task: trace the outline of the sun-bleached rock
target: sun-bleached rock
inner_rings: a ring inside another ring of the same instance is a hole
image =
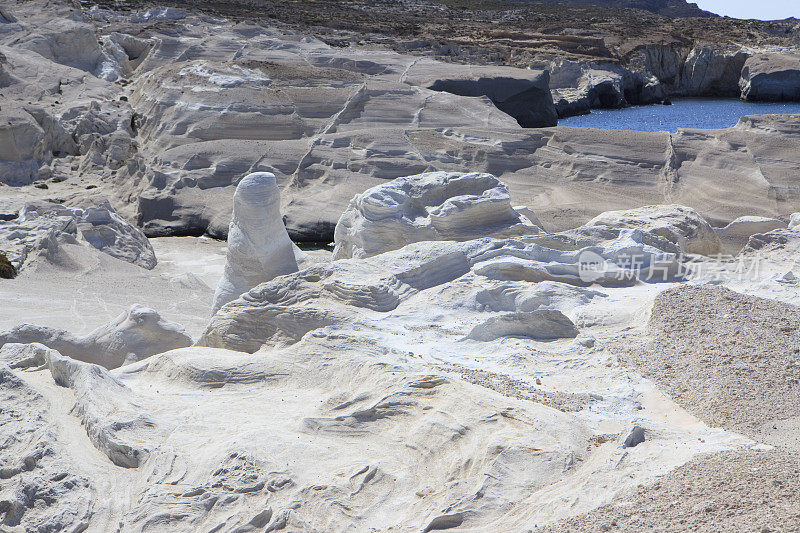
[[[135,220],[149,236],[209,234],[224,239],[231,216],[231,199],[240,176],[262,170],[276,174],[289,235],[297,241],[331,241],[337,220],[353,196],[388,180],[429,171],[492,173],[508,185],[513,205],[527,204],[548,229],[565,230],[608,210],[627,209],[646,204],[677,203],[690,206],[716,225],[724,225],[739,216],[752,214],[780,218],[798,210],[800,202],[784,171],[785,163],[794,164],[798,152],[785,124],[770,117],[758,131],[748,128],[676,134],[566,129],[523,129],[486,96],[472,97],[428,89],[437,80],[524,79],[538,76],[536,70],[456,65],[394,52],[330,46],[312,37],[265,27],[258,31],[219,23],[211,30],[200,21],[192,32],[148,28],[148,40],[119,33],[120,23],[104,36],[99,64],[131,77],[123,96],[121,87],[21,48],[2,47],[8,58],[4,71],[49,96],[41,102],[74,138],[80,150],[79,173],[103,177],[100,185],[127,219]],[[660,98],[650,74],[627,67],[577,63],[551,70],[551,85],[558,91],[578,90],[584,80],[597,104]],[[34,180],[43,164],[70,167],[44,150],[44,158],[29,158],[23,163],[8,161],[3,181],[18,173],[20,184]],[[653,55],[652,67],[665,58],[664,72],[649,71],[658,80],[679,73],[686,50],[674,50],[677,65],[663,53]],[[725,61],[705,59],[696,65],[694,79],[717,69]],[[768,192],[777,188],[784,192],[773,202]],[[141,23],[125,21],[136,36]],[[747,150],[731,152],[728,145],[747,146]],[[0,104],[2,110],[19,108],[15,104]],[[91,101],[98,102],[99,111],[88,109]]]
[[[798,230],[788,229],[776,229],[771,231],[752,235],[748,240],[741,253],[746,255],[754,253],[763,254],[769,253],[777,258],[782,255],[788,254],[796,260],[800,251],[800,237]]]
[[[788,228],[791,229],[800,230],[800,213],[793,213],[790,217],[790,222],[789,220]]]
[[[161,354],[125,374],[123,381],[150,405],[156,394],[153,385],[160,390],[163,408],[172,403],[173,410],[153,413],[155,421],[168,417],[177,422],[161,448],[148,454],[148,464],[141,466],[139,476],[173,476],[174,465],[181,465],[182,488],[178,499],[191,510],[168,515],[173,529],[192,531],[204,522],[269,529],[373,527],[379,530],[401,522],[421,531],[430,523],[443,523],[442,516],[458,514],[463,524],[479,525],[487,517],[509,513],[500,502],[512,494],[521,497],[549,484],[576,468],[569,454],[582,458],[589,446],[585,425],[575,415],[516,398],[507,398],[503,407],[512,411],[515,417],[494,415],[503,395],[459,378],[412,371],[374,361],[365,361],[344,350],[337,358],[325,353],[310,358],[304,352],[243,354],[216,349],[194,347]],[[231,430],[240,424],[240,407],[254,384],[267,394],[283,396],[264,421],[282,420],[281,431],[256,431],[242,439]],[[167,482],[148,485],[145,496],[133,504],[125,525],[144,528],[158,512],[176,505],[175,487]],[[482,482],[483,498],[445,513],[439,502],[464,500],[474,489],[475,473],[492,481]],[[422,487],[454,475],[459,482],[447,484],[445,489],[416,496],[398,488]],[[211,484],[216,490],[236,500],[235,506],[202,505]],[[228,435],[223,443],[210,432],[208,441],[192,436],[200,422]],[[455,474],[452,461],[470,459],[470,472]],[[427,468],[423,477],[409,467],[423,461]],[[424,459],[417,453],[403,453],[410,445],[424,451]],[[330,504],[330,497],[348,506],[348,512]],[[302,383],[296,395],[281,393]],[[546,444],[547,453],[531,453],[538,442],[540,450]],[[375,439],[382,444],[377,448],[363,445]],[[410,434],[400,429],[410,424],[416,429]],[[290,507],[299,499],[305,502],[300,509]],[[521,474],[537,471],[535,481]],[[481,509],[481,519],[466,512]],[[448,444],[450,438],[458,441],[457,448]],[[334,444],[337,453],[323,451]],[[558,437],[546,436],[552,428]],[[355,508],[362,516],[353,518]]]
[[[750,216],[744,216],[736,219],[723,228],[716,229],[717,233],[727,236],[748,237],[757,233],[765,233],[777,229],[787,228],[787,223],[777,219],[764,217]]]
[[[233,213],[228,234],[228,250],[224,273],[218,284],[214,297],[213,312],[257,285],[270,280],[277,276],[296,272],[298,268],[294,248],[282,221],[280,210],[280,195],[274,174],[268,173],[253,173],[244,177],[238,184],[234,198]]]
[[[313,42],[301,43],[270,38],[279,44],[251,47],[234,64],[208,59],[159,65],[137,79],[130,99],[139,113],[150,118],[142,124],[137,137],[142,164],[123,169],[141,188],[148,180],[166,181],[167,187],[137,191],[137,211],[147,235],[167,235],[201,228],[216,236],[225,236],[230,215],[229,201],[238,177],[248,172],[267,171],[274,173],[285,196],[282,201],[290,233],[295,240],[329,241],[336,221],[352,195],[386,180],[424,171],[430,167],[408,148],[402,131],[440,126],[499,126],[519,130],[515,120],[495,107],[487,98],[471,98],[429,89],[400,80],[405,69],[418,58],[396,54],[343,55]],[[342,175],[349,184],[332,196],[316,183],[320,172]],[[354,164],[338,164],[344,148],[348,149]],[[158,61],[160,49],[155,49],[140,70]],[[191,93],[180,93],[180,86],[193,85]],[[360,148],[361,139],[368,140],[366,152]],[[135,175],[146,174],[145,182],[136,180]],[[312,60],[299,59],[312,51]],[[307,79],[315,79],[314,88],[308,86]],[[173,105],[177,97],[187,105]],[[353,172],[359,176],[355,181],[348,178]]]
[[[3,521],[23,531],[73,531],[83,529],[92,517],[94,487],[89,476],[69,454],[74,445],[63,441],[48,415],[53,408],[53,402],[2,362],[0,366],[0,399],[3,405],[2,421],[5,440],[0,454],[3,476],[3,485],[0,489],[0,499],[3,503]],[[31,498],[30,493],[40,497]]]
[[[190,346],[193,342],[181,325],[163,319],[155,310],[135,304],[110,323],[100,327],[84,336],[76,336],[66,331],[28,324],[23,324],[5,332],[0,332],[0,346],[11,343],[39,343],[59,352],[63,355],[76,360],[99,365],[109,369],[115,368],[173,349]]]
[[[736,97],[740,95],[739,82],[741,70],[750,52],[743,48],[735,45],[721,46],[717,44],[697,43],[692,48],[670,44],[647,44],[634,52],[628,67],[652,73],[660,82],[664,96],[717,97]]]
[[[340,218],[335,231],[334,259],[367,257],[399,248],[411,242],[441,240],[465,241],[480,237],[509,237],[541,233],[541,229],[512,207],[507,187],[494,176],[481,173],[456,173],[434,172],[399,178],[356,195]]]
[[[740,86],[742,98],[751,101],[795,101],[800,99],[800,55],[787,53],[768,53],[754,55],[747,59],[741,72]]]
[[[221,308],[212,318],[198,345],[217,347],[253,352],[266,343],[293,344],[310,331],[351,320],[353,315],[366,311],[383,313],[394,310],[404,300],[421,290],[451,281],[469,272],[470,268],[468,254],[481,244],[474,241],[466,243],[434,242],[416,243],[397,250],[365,259],[347,259],[318,264],[291,275],[281,277],[259,285]]]
[[[261,284],[221,308],[212,318],[198,345],[253,352],[265,345],[292,345],[309,333],[331,327],[358,324],[364,329],[375,327],[371,322],[390,312],[409,306],[435,307],[480,309],[496,316],[511,312],[527,313],[539,310],[560,310],[558,306],[547,302],[566,301],[595,296],[590,293],[570,294],[560,290],[548,296],[510,297],[491,303],[500,296],[490,297],[484,304],[478,295],[485,287],[495,288],[507,282],[557,282],[579,288],[595,285],[614,287],[628,286],[643,282],[673,281],[681,277],[681,262],[679,256],[644,244],[642,230],[623,230],[616,239],[574,251],[560,251],[511,239],[480,239],[462,242],[444,241],[424,241],[362,259],[352,258],[317,264],[293,274]],[[485,321],[473,316],[458,323],[459,329]],[[458,283],[479,285],[481,289],[467,290]],[[463,337],[469,337],[469,329],[463,332]]]
[[[312,37],[270,27],[248,28],[186,14],[175,30],[117,13],[95,22],[59,22],[29,11],[0,38],[0,86],[0,115],[8,111],[14,133],[0,131],[0,151],[23,139],[28,157],[0,157],[0,181],[23,185],[45,177],[92,176],[124,217],[135,221],[150,236],[210,234],[224,239],[231,216],[231,198],[241,175],[264,170],[276,174],[289,234],[297,241],[331,241],[337,220],[353,196],[387,180],[428,171],[475,171],[491,173],[508,185],[513,203],[532,207],[548,229],[567,230],[604,211],[667,203],[688,205],[719,227],[744,214],[780,218],[798,210],[800,200],[785,171],[799,153],[788,121],[774,117],[759,119],[759,128],[741,126],[725,130],[674,134],[570,129],[523,129],[486,96],[472,97],[428,89],[436,80],[531,79],[550,69],[553,91],[578,91],[572,96],[610,105],[658,100],[660,89],[685,85],[711,91],[734,71],[738,50],[697,47],[695,64],[684,66],[690,47],[644,46],[649,58],[643,66],[564,60],[561,66],[547,59],[534,70],[453,64],[385,50],[332,46]],[[61,59],[44,49],[45,56],[22,46],[46,34],[84,32],[75,26],[97,26],[94,37],[102,42],[83,56],[66,48]],[[33,105],[46,111],[78,146],[64,157],[35,118],[10,114]],[[86,67],[95,62],[93,73],[57,61]],[[72,186],[60,185],[72,194],[86,194]],[[117,84],[95,76],[122,77]],[[681,72],[692,75],[682,83]]]
[[[470,339],[487,342],[503,337],[510,336],[528,337],[541,340],[551,340],[561,338],[575,338],[579,333],[573,322],[560,311],[552,310],[538,310],[531,312],[510,313],[490,318],[484,322],[474,327],[468,336]]]
[[[15,23],[18,21],[17,19],[8,8],[4,6],[3,8],[0,8],[0,22],[5,23]]]
[[[680,84],[677,88],[679,94],[695,96],[739,96],[739,81],[743,67],[749,56],[748,52],[740,48],[725,49],[708,46],[697,46],[690,51],[680,72]]]
[[[108,203],[86,207],[81,210],[80,217],[76,219],[77,230],[82,239],[94,247],[112,256],[149,269],[153,268],[157,262],[156,258],[151,246],[139,229],[133,226],[120,217]]]
[[[795,117],[755,117],[727,130],[651,134],[562,128],[523,130],[484,95],[472,97],[432,90],[412,76],[415,57],[383,50],[335,47],[288,29],[274,30],[252,21],[209,20],[188,12],[118,13],[96,8],[101,67],[124,77],[114,84],[20,48],[0,62],[0,109],[24,109],[8,94],[30,94],[75,143],[76,154],[47,156],[50,139],[31,167],[49,188],[1,187],[0,218],[15,219],[23,198],[50,198],[85,211],[80,196],[111,196],[121,214],[156,234],[226,234],[235,185],[250,171],[273,172],[292,235],[327,239],[352,196],[396,178],[432,171],[489,173],[509,186],[502,206],[555,233],[454,241],[424,241],[362,259],[327,260],[330,252],[313,252],[301,271],[274,277],[224,305],[209,323],[203,343],[230,348],[195,346],[166,351],[109,371],[39,347],[0,349],[0,527],[23,530],[217,531],[527,530],[613,504],[700,454],[751,444],[737,434],[698,423],[626,364],[623,354],[634,345],[656,293],[681,281],[680,246],[646,229],[580,225],[602,212],[663,203],[688,204],[716,227],[751,213],[782,219],[799,210],[795,171],[800,137]],[[89,247],[76,221],[74,231],[56,227],[39,234],[18,278],[0,281],[2,330],[26,322],[59,328],[39,331],[78,358],[102,345],[108,353],[125,346],[167,350],[148,341],[172,335],[160,327],[100,333],[87,351],[75,346],[85,332],[109,320],[107,312],[139,301],[200,332],[225,260],[223,244],[195,236],[152,240],[162,264],[149,271]],[[755,281],[719,280],[797,302],[796,252],[788,230],[775,230],[761,250],[787,260]],[[153,48],[133,40],[128,51],[109,42],[108,30],[152,36]],[[641,95],[634,79],[608,79],[614,96]],[[0,31],[3,51],[37,24]],[[631,427],[645,428],[647,440],[623,449]],[[39,7],[36,0],[17,4],[23,14]],[[701,327],[703,313],[681,317]],[[40,21],[64,4],[52,1]]]
[[[33,367],[47,367],[56,385],[71,389],[76,401],[71,411],[79,418],[92,444],[118,466],[135,468],[145,461],[149,452],[153,447],[152,438],[159,432],[155,422],[133,401],[131,391],[112,376],[102,367],[65,357],[57,351],[36,343],[29,344],[9,343],[0,348],[0,360],[13,369],[25,369]]]
[[[778,229],[787,229],[787,223],[781,220],[772,218],[751,216],[745,216],[736,219],[726,226],[715,230],[722,241],[726,244],[730,244],[739,249],[744,246],[752,235],[766,233]]]
[[[642,281],[652,282],[667,281],[681,277],[681,260],[678,253],[665,251],[645,243],[646,232],[636,229],[625,229],[615,237],[584,248],[562,250],[547,248],[538,244],[526,244],[516,241],[506,241],[496,248],[483,253],[473,260],[473,272],[491,279],[533,282],[554,281],[579,286],[588,286],[594,284],[605,286],[629,286]]]
[[[560,118],[589,113],[590,109],[623,107],[629,105],[658,103],[666,96],[661,84],[655,76],[633,71],[618,64],[577,61],[569,59],[556,59],[550,64],[551,76],[551,88],[558,113]]]
[[[72,137],[66,132],[61,124],[42,108],[30,105],[10,108],[4,104],[0,110],[0,183],[17,186],[29,184],[40,177],[39,168],[53,159],[53,154],[78,154],[78,149]]]
[[[601,298],[605,296],[603,292],[596,290],[554,281],[545,281],[533,284],[527,282],[500,280],[496,281],[486,279],[474,293],[474,306],[477,311],[512,312],[526,313],[541,310],[554,310],[566,312],[580,305],[585,305],[595,298]],[[456,297],[463,299],[463,295],[459,290]]]
[[[95,29],[92,25],[73,20],[59,19],[50,21],[37,27],[35,31],[28,34],[17,46],[38,53],[43,57],[54,62],[90,72],[94,72],[102,58],[102,54]]]
[[[99,68],[98,76],[109,81],[116,81],[122,77],[127,77],[133,74],[137,67],[141,64],[156,45],[157,41],[150,39],[141,39],[130,35],[117,32],[114,32],[107,36],[103,36],[102,43],[102,50],[103,58]]]
[[[185,19],[188,15],[187,11],[171,7],[167,7],[165,8],[153,8],[134,13],[131,18],[131,22],[145,22],[143,23],[163,21],[173,22]]]
[[[87,203],[85,207],[67,207],[63,205],[44,202],[34,202],[26,205],[20,212],[17,218],[7,221],[0,221],[0,249],[8,252],[9,258],[18,267],[22,266],[29,253],[35,248],[42,238],[64,235],[72,239],[77,239],[111,256],[151,270],[158,263],[154,252],[148,240],[140,230],[123,219],[108,202],[96,203]]]
[[[585,225],[590,226],[605,226],[617,228],[634,228],[641,229],[662,237],[677,245],[683,253],[710,255],[720,253],[722,249],[719,238],[710,224],[693,209],[685,206],[677,205],[654,205],[623,211],[610,211],[597,216]]]
[[[414,63],[404,74],[404,81],[410,84],[425,87],[434,91],[441,91],[468,97],[487,97],[502,111],[515,118],[522,127],[538,127],[555,126],[558,117],[550,91],[548,71],[528,70],[510,67],[487,65],[467,65],[455,63],[445,63],[423,59]]]
[[[563,251],[573,251],[600,245],[618,239],[626,229],[604,226],[590,226],[586,225],[566,231],[539,235],[525,238],[526,242],[535,243],[545,247]],[[641,243],[665,252],[675,254],[680,253],[680,248],[674,243],[663,237],[649,231],[641,231]]]

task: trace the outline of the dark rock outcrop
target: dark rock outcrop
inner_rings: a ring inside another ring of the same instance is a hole
[[[740,88],[742,98],[751,101],[795,101],[800,100],[800,55],[792,54],[759,54],[751,57],[746,61],[741,72]]]

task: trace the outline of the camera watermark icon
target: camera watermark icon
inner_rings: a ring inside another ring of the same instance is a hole
[[[593,283],[606,276],[608,267],[605,259],[597,253],[587,250],[579,253],[578,262],[578,271],[579,279],[586,283]]]
[[[589,284],[603,280],[620,282],[641,281],[645,282],[702,280],[708,282],[727,280],[734,281],[752,281],[762,278],[765,261],[762,255],[733,256],[720,254],[713,256],[704,256],[669,253],[635,253],[619,254],[606,258],[591,250],[584,250],[578,256],[577,266],[579,279]],[[784,277],[786,282],[797,280],[798,276],[792,273],[793,268],[800,265],[798,260]]]

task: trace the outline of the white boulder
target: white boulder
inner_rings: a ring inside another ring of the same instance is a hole
[[[185,332],[181,325],[163,319],[155,310],[139,305],[133,305],[110,323],[100,327],[86,335],[79,337],[65,331],[47,327],[23,324],[7,332],[0,333],[0,346],[11,343],[40,343],[73,359],[102,366],[109,369],[116,368],[173,349],[191,346],[193,341]]]
[[[488,342],[507,336],[526,337],[538,340],[553,340],[561,338],[575,338],[579,333],[573,322],[561,312],[556,310],[538,310],[531,312],[510,313],[492,317],[474,327],[467,338],[474,340]]]
[[[402,247],[413,242],[444,240],[464,241],[482,237],[510,237],[542,233],[541,229],[526,217],[522,208],[512,208],[507,186],[489,173],[430,172],[402,178],[374,187],[354,197],[336,225],[334,259],[368,257]]]
[[[790,220],[788,226],[789,229],[798,230],[800,230],[800,213],[794,213],[790,216]]]
[[[619,228],[634,228],[643,230],[665,238],[679,247],[682,252],[691,254],[710,255],[721,253],[722,249],[721,241],[709,223],[692,208],[679,205],[651,205],[635,209],[619,211],[610,211],[600,214],[585,225],[590,226],[603,226]]]
[[[223,275],[218,284],[214,298],[213,314],[226,304],[257,285],[281,275],[297,272],[298,267],[293,246],[283,223],[280,211],[280,195],[274,174],[259,171],[245,176],[238,185],[234,195],[232,220],[229,227],[227,259]]]

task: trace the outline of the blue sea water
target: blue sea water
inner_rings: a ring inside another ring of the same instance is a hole
[[[688,98],[672,100],[673,104],[668,106],[662,105],[634,106],[629,108],[592,110],[591,114],[560,119],[557,124],[564,126],[643,131],[661,131],[676,132],[678,128],[691,128],[716,129],[734,126],[742,115],[800,113],[800,103],[765,103],[747,102],[736,99],[718,99]]]

